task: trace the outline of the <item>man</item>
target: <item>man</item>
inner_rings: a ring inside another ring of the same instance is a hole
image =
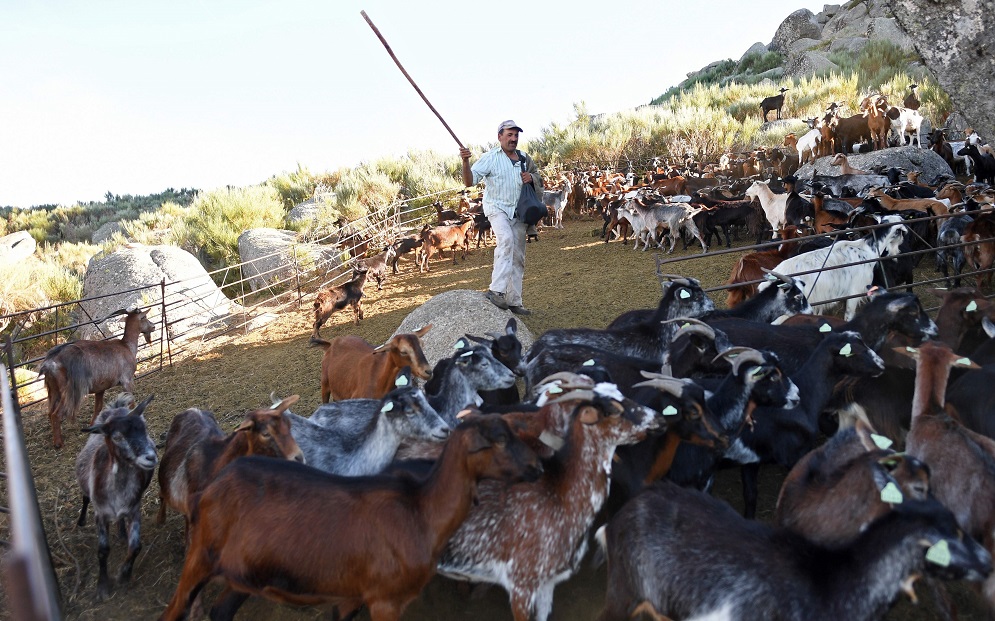
[[[500,124],[498,130],[499,146],[483,154],[471,168],[469,161],[471,154],[467,148],[460,149],[463,181],[469,187],[484,180],[483,210],[490,223],[496,238],[496,245],[491,283],[485,297],[497,307],[510,310],[517,315],[530,315],[531,311],[523,305],[522,297],[527,225],[515,218],[515,212],[523,183],[533,183],[538,196],[543,196],[543,186],[534,160],[517,150],[519,135],[522,130],[513,120],[507,120]]]

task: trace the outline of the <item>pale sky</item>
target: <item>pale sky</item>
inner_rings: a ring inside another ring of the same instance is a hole
[[[823,5],[768,0],[656,1],[649,0],[500,2],[359,0],[86,0],[4,0],[0,9],[4,35],[0,39],[0,207],[101,200],[105,193],[142,195],[180,187],[204,189],[255,184],[302,164],[315,173],[417,148],[457,153],[457,145],[401,74],[359,12],[364,8],[418,85],[465,144],[494,142],[499,121],[512,118],[523,128],[526,141],[552,122],[570,122],[574,103],[585,101],[589,113],[614,112],[645,104],[709,62],[729,58],[738,60],[753,42],[769,43],[782,19],[803,6],[817,13]]]

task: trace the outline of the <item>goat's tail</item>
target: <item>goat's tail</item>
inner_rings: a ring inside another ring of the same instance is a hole
[[[331,343],[328,341],[317,337],[313,335],[309,340],[308,347],[314,347],[316,346],[321,347],[326,350],[330,347]]]

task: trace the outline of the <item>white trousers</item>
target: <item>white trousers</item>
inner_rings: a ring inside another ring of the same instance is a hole
[[[522,286],[525,264],[526,224],[516,219],[510,219],[502,210],[488,217],[496,239],[496,244],[490,290],[505,294],[505,301],[511,306],[523,306],[522,295]]]

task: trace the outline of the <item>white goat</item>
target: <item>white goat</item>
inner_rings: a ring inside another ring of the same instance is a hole
[[[798,152],[799,160],[799,165],[801,165],[806,161],[813,161],[817,158],[816,151],[822,138],[822,134],[820,129],[812,129],[797,140],[796,148]],[[804,157],[807,152],[809,157]]]
[[[786,222],[786,203],[789,195],[787,193],[779,194],[775,194],[769,187],[767,182],[756,181],[745,191],[745,196],[753,200],[759,200],[766,217],[772,228],[772,238],[776,238],[779,230],[783,227]]]
[[[837,303],[826,304],[822,302],[848,296],[858,296],[847,299],[845,317],[847,321],[852,319],[858,307],[866,298],[865,294],[873,279],[873,272],[879,263],[870,261],[877,258],[896,255],[907,231],[899,215],[890,215],[880,218],[881,224],[892,222],[892,226],[876,229],[862,239],[855,241],[840,241],[828,247],[801,254],[781,262],[772,271],[789,276],[794,276],[811,304],[815,314],[823,314]],[[758,290],[766,289],[770,282],[760,283]],[[838,266],[864,261],[863,263],[842,268]]]
[[[692,219],[701,209],[689,209],[682,204],[655,203],[647,205],[642,203],[636,198],[632,198],[618,211],[624,212],[632,225],[636,240],[634,250],[638,249],[641,237],[644,251],[648,248],[651,240],[655,241],[656,232],[659,227],[663,226],[667,227],[667,236],[670,241],[668,253],[672,253],[675,247],[678,234],[685,229],[701,243],[703,253],[707,251],[707,247],[701,234]],[[657,241],[657,247],[662,249],[662,245]]]
[[[900,107],[893,107],[888,111],[888,116],[891,122],[891,133],[899,146],[905,146],[907,136],[910,146],[914,142],[917,147],[922,148],[921,142],[920,129],[924,118],[918,110]]]

